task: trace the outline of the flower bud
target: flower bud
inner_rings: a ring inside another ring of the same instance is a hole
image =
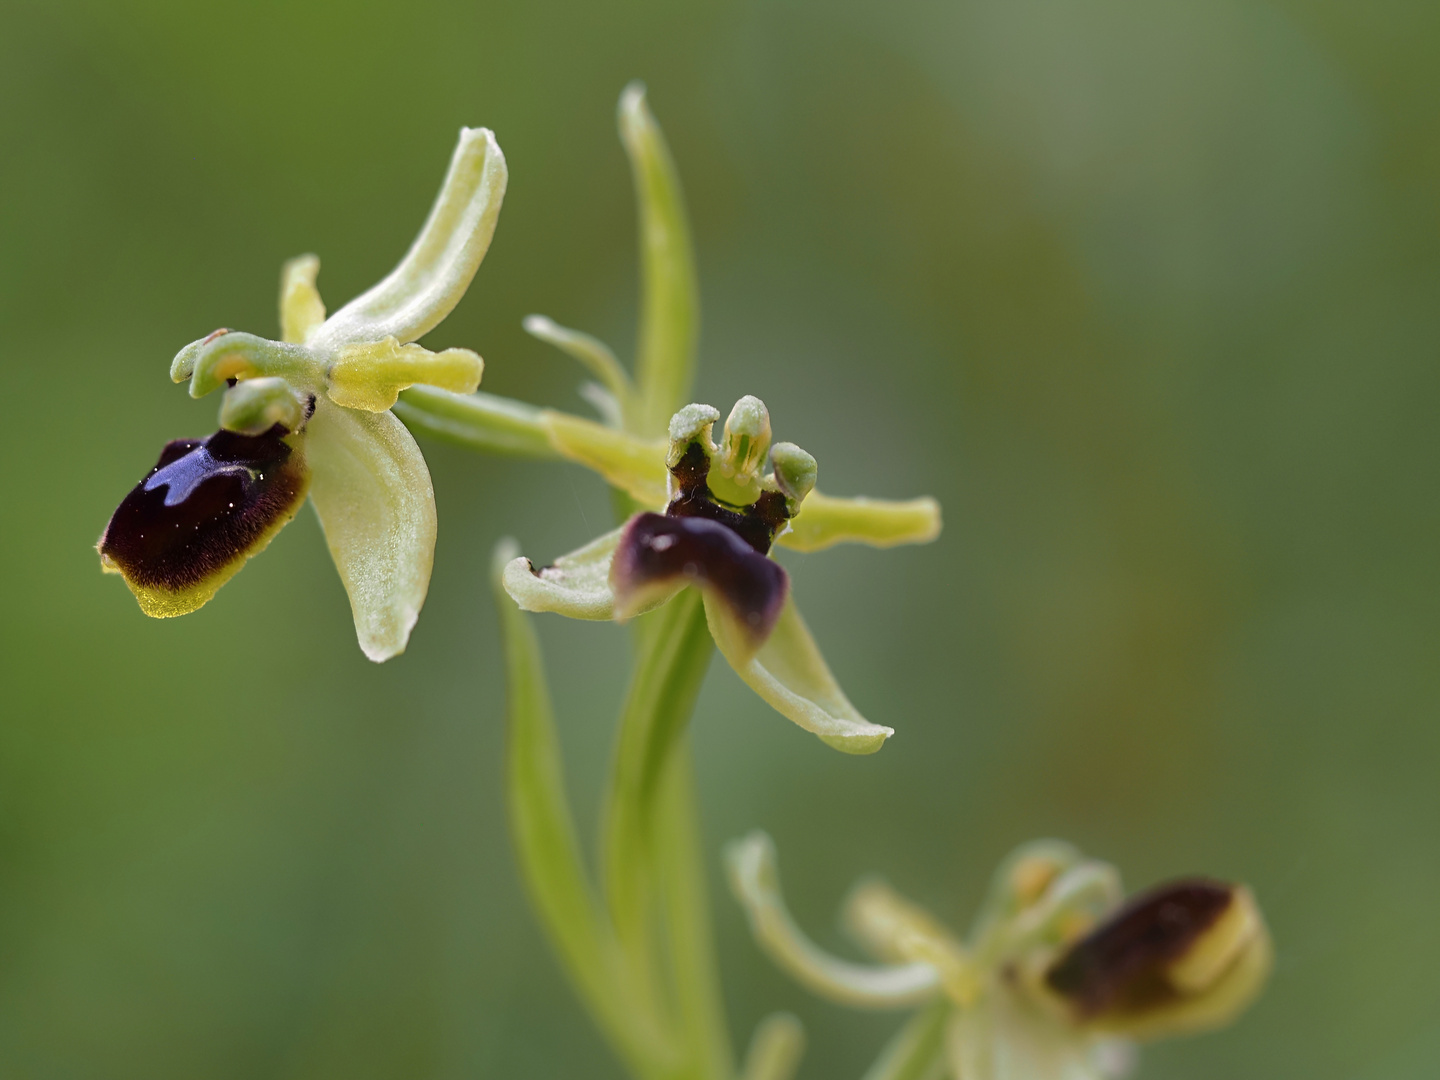
[[[1186,879],[1160,886],[1133,899],[1061,954],[1046,970],[1043,980],[1046,990],[1064,1002],[1074,1020],[1094,1030],[1142,1039],[1224,1026],[1253,1000],[1268,976],[1273,955],[1268,931],[1249,888],[1206,879]]]

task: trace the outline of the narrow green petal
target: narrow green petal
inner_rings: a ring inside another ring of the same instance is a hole
[[[345,407],[377,412],[386,410],[395,405],[400,391],[416,384],[425,384],[457,394],[468,394],[476,391],[483,373],[483,360],[469,349],[454,348],[435,353],[416,344],[402,344],[392,336],[379,341],[343,346],[337,349],[329,368],[327,392],[332,401]]]
[[[312,472],[311,494],[333,558],[350,598],[359,644],[367,657],[379,663],[403,652],[426,595],[431,572],[436,532],[436,514],[430,477],[422,454],[404,425],[389,412],[370,413],[342,408],[321,399],[307,429],[308,455]]]
[[[445,180],[429,216],[409,251],[386,278],[333,314],[311,337],[311,344],[333,347],[394,337],[403,343],[415,341],[440,323],[465,293],[489,246],[500,211],[508,176],[505,160],[491,130],[462,128]]]
[[[816,551],[844,542],[856,542],[882,548],[906,544],[927,543],[937,538],[941,530],[941,511],[937,500],[927,497],[903,501],[861,497],[847,498],[833,497],[814,490],[804,501],[789,530],[777,538],[777,544],[801,551]]]
[[[631,165],[639,217],[642,281],[636,381],[639,399],[638,429],[644,434],[658,436],[664,432],[671,414],[688,399],[694,371],[699,317],[699,305],[691,243],[679,179],[661,130],[648,106],[643,85],[633,82],[621,95],[617,114],[620,134]]]
[[[747,1052],[739,1080],[790,1080],[798,1067],[805,1045],[804,1029],[799,1020],[789,1013],[774,1013],[763,1019],[756,1029]]]
[[[880,1056],[865,1074],[863,1080],[938,1080],[945,1075],[944,1038],[946,1024],[953,1008],[945,999],[937,999],[909,1020],[885,1047]],[[959,1080],[969,1080],[968,1074],[962,1074]]]
[[[502,579],[504,588],[521,610],[532,612],[554,612],[571,618],[591,620],[610,620],[614,614],[614,597],[609,580],[611,563],[615,549],[624,530],[623,526],[600,537],[576,551],[556,559],[552,565],[537,569],[529,559],[517,557],[505,566]]]
[[[772,707],[832,747],[853,754],[869,754],[879,749],[894,729],[870,723],[852,706],[833,676],[792,600],[788,598],[773,632],[756,654],[746,660],[744,638],[732,632],[725,612],[707,594],[705,602],[707,618],[718,647],[742,679]]]
[[[940,993],[941,979],[937,968],[924,962],[890,966],[860,965],[835,957],[816,946],[792,920],[781,894],[775,848],[768,835],[757,831],[727,846],[726,864],[733,893],[744,907],[756,941],[777,965],[812,991],[839,1003],[860,1008],[900,1008],[930,1001]]]
[[[527,333],[558,348],[586,367],[621,407],[622,411],[630,408],[633,389],[630,379],[607,344],[591,335],[565,327],[542,315],[533,314],[524,318],[523,327]]]
[[[320,264],[318,257],[311,253],[290,260],[283,266],[280,299],[280,317],[283,342],[302,344],[325,320],[325,308],[316,285]]]

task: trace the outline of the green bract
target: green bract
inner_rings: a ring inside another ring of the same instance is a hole
[[[320,261],[311,254],[289,261],[281,275],[281,341],[221,329],[181,349],[170,366],[173,380],[190,382],[190,394],[197,398],[228,385],[220,413],[221,428],[242,438],[170,445],[158,465],[117,511],[99,545],[105,569],[123,574],[147,615],[173,616],[198,609],[288,520],[307,487],[349,596],[360,646],[370,660],[383,661],[403,651],[428,589],[436,532],[436,514],[428,469],[413,437],[389,410],[402,389],[418,383],[471,393],[481,380],[482,360],[465,348],[431,352],[413,342],[439,324],[464,294],[490,244],[506,186],[506,161],[489,129],[463,129],[438,198],[409,252],[384,280],[328,317],[315,285]],[[283,498],[258,496],[266,461],[281,462],[297,477]],[[243,442],[269,436],[275,447]]]

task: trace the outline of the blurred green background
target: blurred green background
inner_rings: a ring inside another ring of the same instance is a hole
[[[11,1079],[618,1077],[618,1071],[565,988],[525,906],[505,841],[500,773],[503,689],[486,567],[492,543],[507,532],[548,558],[596,534],[609,515],[599,482],[569,467],[502,462],[427,443],[442,519],[433,587],[407,655],[376,668],[355,647],[346,599],[309,511],[200,614],[148,621],[91,549],[112,508],[169,439],[213,430],[217,399],[194,403],[165,376],[176,348],[220,325],[272,334],[280,262],[306,250],[322,255],[321,291],[334,307],[388,271],[425,216],[461,123],[495,128],[512,177],[496,241],[467,299],[428,341],[480,350],[489,390],[580,410],[578,369],[519,330],[533,310],[632,348],[636,285],[633,208],[612,110],[626,80],[645,78],[688,188],[705,306],[699,398],[725,408],[743,392],[766,399],[778,433],[817,454],[827,491],[941,498],[948,528],[931,547],[787,557],[806,613],[854,701],[899,734],[877,758],[843,758],[771,712],[718,663],[694,724],[708,849],[757,825],[775,833],[793,907],[820,940],[843,949],[834,911],[852,879],[874,871],[963,926],[997,860],[1020,840],[1058,834],[1121,866],[1133,888],[1193,870],[1251,881],[1273,923],[1280,962],[1267,996],[1234,1030],[1149,1051],[1142,1077],[1396,1080],[1440,1074],[1434,974],[1440,964],[1437,392],[1440,388],[1440,5],[1204,0],[757,0],[724,4],[8,2],[0,16],[0,296],[5,396],[0,756],[0,1076]],[[805,1078],[858,1076],[899,1018],[841,1012],[788,983],[755,951],[717,877],[714,900],[736,1042],[771,1008],[798,1012],[811,1034]],[[618,629],[542,621],[577,797],[588,821],[600,789],[627,652]]]

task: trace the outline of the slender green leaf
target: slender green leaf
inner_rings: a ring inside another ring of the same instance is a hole
[[[620,133],[631,164],[639,218],[642,284],[636,380],[639,397],[638,434],[663,435],[670,417],[688,398],[693,378],[699,315],[699,304],[691,243],[679,180],[664,138],[645,99],[645,88],[634,82],[621,95],[618,111]]]
[[[793,1015],[786,1013],[775,1013],[766,1017],[757,1027],[747,1052],[739,1080],[790,1080],[797,1068],[804,1049],[805,1040],[803,1027]]]
[[[633,978],[613,932],[607,924],[585,870],[566,793],[552,709],[538,641],[528,618],[497,588],[505,646],[508,684],[507,797],[511,835],[526,884],[545,930],[582,999],[627,1064],[640,1076],[667,1076],[666,1062],[674,1058],[658,1025],[634,991]],[[497,570],[513,557],[513,543],[496,550]]]

